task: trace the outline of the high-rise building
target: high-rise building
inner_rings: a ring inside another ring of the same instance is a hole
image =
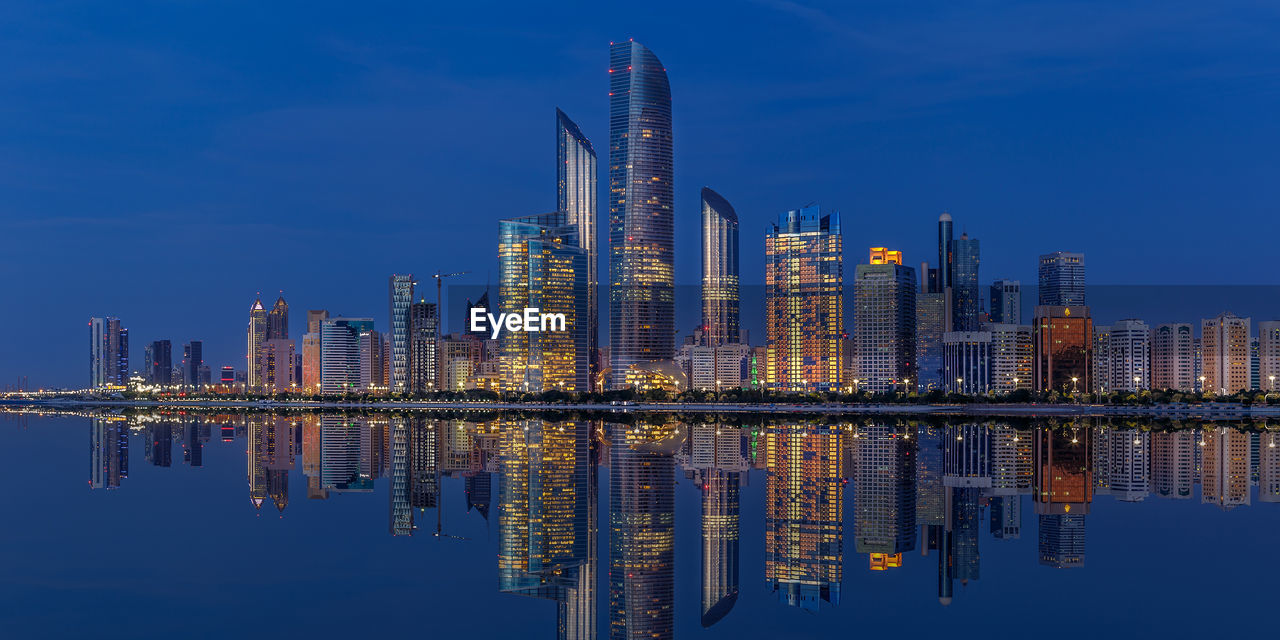
[[[500,366],[504,389],[532,392],[550,391],[583,392],[590,390],[589,315],[589,292],[587,254],[577,239],[579,228],[569,223],[564,213],[555,213],[507,219],[499,221],[499,308],[517,313],[525,309],[538,309],[540,314],[561,314],[565,320],[563,328],[545,327],[539,331],[505,331],[499,336]]]
[[[128,347],[128,329],[122,326],[119,319],[114,317],[96,318],[90,318],[90,356],[89,360],[90,376],[90,387],[95,388],[110,386],[124,386],[128,381],[129,366]]]
[[[765,559],[765,581],[783,604],[816,611],[822,601],[838,605],[842,580],[845,429],[835,426],[810,424],[776,425],[766,426]]]
[[[1033,382],[1033,373],[1034,351],[1031,325],[997,323],[983,325],[982,330],[991,334],[990,358],[991,390],[996,393],[1007,393],[1020,389],[1031,390]]]
[[[990,323],[1016,325],[1021,324],[1021,286],[1019,281],[1013,280],[997,280],[990,286],[989,309]]]
[[[711,347],[740,342],[739,275],[739,224],[736,212],[727,200],[710,188],[704,187],[701,193],[702,227],[702,277],[701,284],[703,341]]]
[[[247,335],[247,349],[246,353],[247,375],[247,384],[248,390],[256,390],[260,385],[261,372],[259,368],[260,356],[260,347],[268,338],[268,330],[267,313],[259,297],[251,307]]]
[[[183,366],[185,374],[184,377],[187,385],[197,388],[201,388],[201,369],[204,364],[202,354],[202,341],[190,341],[184,348],[184,357]]]
[[[876,247],[870,250],[869,263],[856,266],[854,289],[854,329],[856,356],[855,374],[858,388],[874,392],[910,389],[909,381],[915,377],[916,355],[916,279],[914,268],[903,266],[900,252]]]
[[[1115,322],[1109,329],[1109,347],[1107,351],[1107,359],[1109,382],[1106,387],[1110,391],[1135,392],[1152,388],[1151,343],[1151,329],[1144,321],[1136,319],[1126,319]]]
[[[260,376],[257,390],[263,393],[272,394],[295,391],[297,387],[297,381],[294,377],[296,360],[295,343],[287,338],[272,338],[263,342],[258,351],[259,357],[257,368]]]
[[[665,67],[649,49],[630,40],[610,44],[610,191],[609,195],[610,281],[610,350],[613,388],[625,387],[625,372],[635,363],[670,359],[674,351],[674,220],[671,95]]]
[[[1041,255],[1039,259],[1039,306],[1083,306],[1087,305],[1085,291],[1085,264],[1084,253],[1057,252]]]
[[[942,388],[943,377],[942,343],[943,335],[947,329],[944,325],[946,310],[945,294],[932,291],[936,284],[936,271],[928,268],[927,263],[921,263],[921,293],[917,294],[916,311],[916,377],[914,385],[909,387],[923,392]]]
[[[1152,332],[1152,388],[1191,392],[1196,387],[1194,340],[1192,326],[1185,323],[1159,324]]]
[[[1259,375],[1260,389],[1269,393],[1280,391],[1280,321],[1263,321],[1258,323],[1257,328]]]
[[[358,337],[360,353],[360,375],[359,390],[368,393],[384,393],[388,387],[386,377],[386,336],[372,328],[361,331]]]
[[[281,294],[267,315],[267,332],[266,339],[287,339],[289,336],[288,309],[288,305]]]
[[[436,305],[421,300],[410,307],[410,336],[409,341],[410,353],[409,357],[410,373],[409,380],[410,390],[415,393],[424,393],[435,389],[436,353],[436,335],[438,328],[438,317]]]
[[[1250,319],[1238,317],[1228,311],[1214,318],[1201,320],[1201,333],[1204,385],[1202,391],[1215,394],[1230,394],[1250,388]]]
[[[413,302],[415,282],[413,274],[392,274],[389,279],[389,332],[388,339],[391,355],[389,365],[391,373],[389,384],[390,391],[394,393],[403,393],[409,390],[410,352],[409,342],[410,326],[410,308]]]
[[[992,390],[992,333],[985,331],[953,331],[943,334],[944,371],[943,380],[945,389],[951,393],[974,394],[986,394]]]
[[[766,235],[766,288],[765,292],[767,351],[766,383],[769,389],[780,391],[803,390],[834,390],[841,386],[841,337],[844,331],[843,312],[843,252],[839,214],[833,212],[823,216],[817,204],[782,214]]]
[[[591,388],[596,389],[601,371],[599,359],[598,245],[597,226],[597,159],[593,146],[577,125],[557,108],[556,113],[558,211],[564,213],[568,225],[576,227],[578,246],[586,253],[587,271],[587,317],[581,321],[586,322]]]
[[[1111,326],[1095,325],[1093,329],[1091,368],[1092,392],[1106,393],[1112,391],[1110,370]]]
[[[949,213],[945,212],[939,215],[938,224],[938,262],[935,274],[936,280],[933,291],[944,295],[944,317],[943,332],[954,330],[955,323],[954,292],[955,244],[953,229],[953,220]]]
[[[170,340],[158,340],[151,344],[152,361],[151,366],[152,376],[151,383],[163,385],[172,384],[172,346]]]
[[[369,318],[332,318],[321,322],[321,392],[326,395],[339,395],[358,392],[361,386],[360,345],[360,334],[373,329],[374,321]]]
[[[955,244],[953,275],[954,319],[952,331],[977,331],[981,320],[981,302],[979,280],[980,246],[978,239],[969,237],[966,232],[962,234]]]
[[[329,316],[327,310],[307,310],[307,331],[302,340],[300,357],[301,373],[298,381],[305,393],[310,394],[320,393],[321,375],[321,325]]]
[[[1039,391],[1056,391],[1060,393],[1088,392],[1093,388],[1092,373],[1093,326],[1088,307],[1074,306],[1036,306],[1033,327],[1035,389]]]

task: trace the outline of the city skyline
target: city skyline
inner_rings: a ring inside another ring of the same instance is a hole
[[[549,170],[538,158],[545,158],[545,142],[530,146],[539,127],[523,132],[525,121],[532,122],[534,103],[507,113],[521,130],[514,140],[513,153],[523,167],[506,170],[502,175],[513,180],[518,195],[500,207],[481,205],[484,215],[467,216],[455,233],[450,233],[430,261],[446,264],[422,264],[422,258],[407,260],[381,254],[361,264],[369,264],[369,274],[362,267],[335,274],[326,264],[302,261],[304,236],[330,230],[336,234],[320,243],[329,251],[351,251],[354,257],[367,251],[368,231],[338,231],[331,212],[303,225],[293,225],[289,207],[253,223],[286,228],[298,236],[278,235],[280,250],[255,265],[251,274],[236,260],[243,250],[232,243],[215,244],[222,236],[219,229],[199,234],[198,248],[203,248],[211,266],[194,271],[181,267],[159,273],[131,263],[129,257],[109,272],[117,276],[129,274],[154,280],[165,294],[140,297],[140,292],[130,288],[93,285],[107,274],[90,272],[85,278],[74,280],[70,302],[58,301],[40,307],[42,315],[60,307],[76,318],[107,316],[120,317],[136,334],[135,346],[163,336],[180,345],[191,339],[205,341],[206,360],[214,365],[239,362],[229,356],[230,337],[222,335],[230,312],[223,307],[242,304],[244,290],[283,288],[307,306],[338,308],[348,315],[370,316],[386,304],[368,284],[391,273],[420,272],[424,269],[465,270],[473,272],[477,289],[483,279],[493,283],[493,263],[476,257],[492,253],[491,235],[477,231],[514,212],[544,209],[545,197],[524,197],[521,185],[547,181]],[[1009,202],[992,207],[990,195],[967,189],[942,188],[945,197],[927,201],[916,199],[901,200],[908,190],[889,181],[882,187],[850,193],[821,168],[821,154],[800,163],[779,163],[777,156],[764,155],[752,162],[767,174],[785,168],[783,184],[775,180],[743,182],[744,171],[722,175],[708,173],[706,158],[736,143],[726,138],[709,139],[697,126],[712,115],[720,115],[724,108],[708,109],[704,86],[716,85],[700,81],[718,55],[706,50],[691,51],[660,29],[639,24],[629,30],[662,58],[672,83],[675,136],[676,174],[674,204],[676,285],[697,285],[697,245],[689,231],[698,229],[697,188],[709,183],[734,204],[747,232],[743,250],[742,283],[762,282],[763,258],[754,248],[753,231],[769,218],[815,195],[839,210],[866,212],[850,230],[849,251],[856,251],[862,246],[889,246],[902,247],[908,264],[915,264],[932,253],[925,221],[942,209],[957,214],[956,236],[966,233],[984,240],[982,288],[993,278],[1017,279],[1024,283],[1036,282],[1025,257],[1021,231],[1016,233],[1002,223],[1011,205],[1030,203],[1029,192],[1007,198]],[[1050,227],[1028,220],[1028,224],[1044,233],[1044,243],[1037,242],[1032,251],[1039,252],[1061,249],[1084,252],[1090,256],[1090,282],[1160,282],[1164,276],[1181,283],[1213,282],[1206,273],[1175,261],[1138,261],[1119,241],[1096,232],[1083,233],[1088,224],[1075,228],[1059,226]],[[536,104],[546,111],[558,106],[574,114],[587,138],[606,139],[604,85],[598,64],[600,48],[617,34],[593,36],[595,59],[585,50],[567,53],[552,46],[538,60],[568,62],[549,73],[558,80]],[[49,364],[33,362],[29,352],[17,345],[3,347],[0,374],[5,379],[26,375],[32,386],[70,386],[76,381],[64,369],[79,359],[52,329],[74,324],[61,314],[38,323],[39,331],[50,331],[47,341],[54,345]],[[76,235],[63,233],[67,217],[50,208],[52,201],[23,190],[15,202],[28,208],[36,206],[52,215],[30,215],[12,236],[53,242],[57,247],[76,246]],[[31,256],[20,245],[7,255],[12,265],[37,266],[30,280],[14,280],[19,295],[38,301],[44,294],[28,287],[61,268],[47,262],[46,256]],[[801,102],[784,108],[774,108],[767,118],[783,132],[804,133],[815,125],[804,118]],[[127,230],[139,214],[136,206],[108,198],[109,206],[93,224],[107,225],[105,238],[121,232],[108,226],[122,222]],[[987,99],[984,106],[992,111],[963,109],[961,104],[945,103],[954,111],[926,120],[939,123],[983,122],[999,110],[1000,100]],[[168,278],[179,276],[201,282],[199,300],[175,299],[169,292],[183,289]],[[1176,238],[1162,238],[1159,230],[1149,230],[1151,243],[1190,255],[1191,246]],[[893,96],[883,72],[870,65],[858,72],[874,75],[881,82],[868,85],[868,93]],[[1267,274],[1264,268],[1249,268],[1248,261],[1264,260],[1267,253],[1260,245],[1255,252],[1245,251],[1241,274]],[[828,122],[828,130],[842,136],[867,130],[839,119]],[[776,7],[755,6],[747,17],[759,21],[779,15]],[[37,157],[50,161],[34,167],[57,167],[80,160],[59,155]],[[379,217],[357,208],[349,208],[346,220],[376,221]],[[1162,103],[1164,118],[1191,104],[1188,100]],[[75,188],[82,183],[71,183],[65,191],[72,202],[94,191]],[[1161,220],[1173,221],[1185,207],[1161,207]],[[781,26],[802,31],[814,30],[816,24],[798,20]],[[468,153],[459,165],[483,167],[485,160]],[[146,227],[162,235],[170,232],[162,217]],[[1076,207],[1074,214],[1087,224],[1093,207]],[[1132,90],[1139,97],[1148,96],[1157,88],[1141,84]],[[870,120],[890,130],[896,125],[883,114]],[[35,120],[42,124],[68,114],[56,110]],[[1194,317],[1176,318],[1146,318],[1152,323],[1167,321],[1196,321]],[[1018,87],[1031,97],[1043,94],[1043,87]],[[216,218],[232,226],[245,224],[233,215]],[[685,330],[684,311],[677,309],[676,330]],[[196,118],[193,127],[207,126],[223,120]],[[320,286],[343,292],[338,296],[317,293]],[[855,156],[861,163],[874,156],[864,149]],[[1039,141],[1052,147],[1060,138],[1041,136]],[[1125,215],[1147,217],[1144,205]],[[168,209],[183,210],[183,202],[170,199]],[[214,279],[204,275],[214,265],[222,265]],[[831,14],[832,23],[846,23],[848,16]],[[1008,131],[1019,130],[1027,125],[1010,120]],[[1247,310],[1231,309],[1243,316],[1267,316]],[[174,224],[191,225],[189,217],[176,216]],[[307,51],[328,61],[332,52]],[[1247,250],[1252,238],[1247,234],[1239,240]],[[1207,317],[1224,309],[1204,310],[1197,314]],[[1143,316],[1142,310],[1133,310],[1120,317]],[[891,196],[897,204],[886,208],[882,200]],[[1168,140],[1177,140],[1176,134],[1187,130],[1175,127]],[[776,61],[764,67],[764,73],[773,74]],[[1247,81],[1236,78],[1248,91],[1256,88]],[[1248,195],[1265,200],[1256,187]],[[379,225],[360,224],[359,229],[377,229]],[[310,96],[311,92],[297,88],[299,97]],[[1196,78],[1179,76],[1183,82],[1199,82]],[[106,31],[116,28],[107,22],[100,27]],[[201,192],[205,202],[215,192]],[[1064,205],[1061,198],[1047,212]],[[405,96],[406,104],[421,98]],[[305,272],[298,270],[304,262],[310,268]],[[760,104],[757,96],[745,104]],[[719,82],[738,82],[729,76]],[[1190,23],[1179,23],[1181,28],[1190,29]],[[403,230],[413,234],[412,223]],[[446,309],[450,323],[454,314]],[[589,20],[604,16],[583,16]],[[422,133],[439,131],[431,127]],[[1121,212],[1103,206],[1113,214]],[[1238,282],[1249,282],[1243,275]],[[380,326],[386,320],[378,316]]]

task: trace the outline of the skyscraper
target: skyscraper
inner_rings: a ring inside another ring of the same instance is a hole
[[[438,323],[436,304],[421,300],[410,307],[410,353],[409,360],[410,368],[409,383],[411,391],[415,393],[424,393],[435,389],[436,353],[435,339]]]
[[[297,382],[294,377],[296,360],[295,345],[293,340],[274,338],[265,341],[259,347],[257,368],[260,377],[258,391],[268,394],[282,393],[296,390]]]
[[[183,365],[186,384],[195,388],[201,388],[200,370],[204,363],[202,355],[202,341],[190,341],[184,348],[184,360]]]
[[[943,379],[944,387],[948,392],[968,394],[986,394],[992,390],[992,334],[988,331],[953,331],[944,334],[943,343],[944,372]]]
[[[981,320],[981,301],[979,283],[980,246],[978,239],[969,237],[965,232],[955,243],[953,275],[954,315],[953,331],[977,331]]]
[[[1152,333],[1152,379],[1151,388],[1190,392],[1195,389],[1194,363],[1195,359],[1193,331],[1190,324],[1182,323],[1159,324]]]
[[[1250,385],[1250,319],[1238,317],[1228,311],[1214,318],[1201,320],[1201,333],[1204,385],[1203,392],[1217,394],[1229,394],[1248,389]]]
[[[929,270],[922,264],[922,291],[928,291],[917,294],[916,313],[916,373],[914,385],[909,385],[909,389],[918,389],[923,392],[941,388],[943,381],[943,337],[946,332],[944,325],[946,306],[943,294],[928,290],[933,286],[926,275]]]
[[[373,328],[373,320],[368,318],[334,318],[321,322],[321,392],[326,395],[338,395],[354,393],[360,389],[360,334]]]
[[[843,250],[839,214],[834,212],[822,216],[817,204],[780,214],[778,222],[769,229],[766,239],[766,284],[767,386],[772,390],[833,390],[839,388],[841,380],[841,337],[844,331],[843,312]]]
[[[580,228],[569,224],[565,214],[558,212],[499,221],[499,308],[513,312],[537,308],[541,314],[564,314],[565,326],[560,330],[528,331],[505,331],[500,336],[500,367],[504,389],[534,392],[550,391],[581,392],[590,391],[589,340],[589,296],[587,254],[576,239]]]
[[[289,336],[288,309],[288,305],[282,295],[281,295],[274,304],[272,308],[268,313],[267,322],[267,339],[287,339]]]
[[[157,384],[166,385],[172,383],[172,348],[170,340],[160,340],[152,343],[151,348],[152,357],[151,368],[153,374],[151,382]]]
[[[90,346],[89,350],[90,388],[100,388],[106,386],[122,386],[128,382],[128,368],[129,364],[128,349],[128,330],[122,326],[119,319],[114,317],[96,318],[90,318]]]
[[[246,384],[248,391],[256,390],[260,385],[261,372],[259,368],[260,356],[260,347],[268,338],[267,313],[259,297],[251,307],[247,336],[247,348],[246,355],[247,373]]]
[[[1033,362],[1034,356],[1032,330],[1030,325],[997,323],[983,325],[983,331],[991,334],[990,358],[991,390],[997,393],[1007,393],[1020,389],[1031,390],[1033,382]]]
[[[856,266],[854,289],[855,296],[854,313],[857,387],[873,392],[885,392],[910,387],[906,381],[915,377],[916,353],[916,280],[914,268],[903,266],[901,252],[875,247],[870,250],[869,263]]]
[[[610,353],[613,388],[625,387],[625,374],[631,365],[642,362],[671,359],[674,349],[674,222],[671,96],[666,69],[653,53],[638,43],[630,40],[610,44],[610,200],[609,204],[610,272]]]
[[[712,347],[740,342],[739,291],[739,225],[736,212],[727,200],[710,188],[704,187],[701,192],[702,216],[702,328],[705,344]]]
[[[993,282],[990,288],[989,315],[991,323],[1021,325],[1021,286],[1019,281],[1013,280],[998,280]]]
[[[1041,255],[1039,259],[1039,306],[1082,306],[1087,304],[1085,293],[1085,266],[1084,253],[1057,252]]]
[[[392,393],[403,393],[409,390],[410,351],[409,344],[410,322],[410,308],[413,302],[415,282],[412,274],[392,274],[389,279],[389,339],[391,356],[390,363],[391,378],[388,385]]]
[[[586,323],[590,384],[592,390],[596,387],[601,369],[599,358],[598,246],[597,225],[597,159],[593,146],[577,125],[557,108],[556,113],[558,211],[566,215],[566,223],[577,228],[578,246],[586,253],[587,317],[579,321]]]

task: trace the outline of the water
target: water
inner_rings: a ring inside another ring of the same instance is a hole
[[[399,634],[474,638],[561,637],[799,638],[939,634],[960,638],[1032,633],[1042,637],[1264,633],[1271,602],[1269,586],[1280,572],[1280,430],[1223,425],[1162,431],[1156,426],[1097,421],[948,423],[886,419],[851,422],[688,423],[628,416],[625,422],[510,419],[463,421],[435,415],[243,414],[118,416],[6,414],[0,420],[0,466],[9,476],[0,503],[7,519],[0,531],[0,625],[6,637],[363,637]]]

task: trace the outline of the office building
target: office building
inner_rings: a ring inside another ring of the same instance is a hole
[[[858,388],[873,392],[885,392],[911,389],[909,381],[915,377],[916,353],[916,278],[914,269],[902,265],[900,252],[878,247],[870,249],[869,264],[857,265],[855,272],[854,334],[856,345],[856,375]]]
[[[267,313],[259,297],[251,307],[247,335],[247,349],[246,353],[247,373],[247,384],[248,390],[256,390],[260,385],[261,373],[259,367],[261,345],[268,339],[268,326]]]
[[[1258,323],[1257,330],[1259,377],[1258,375],[1260,389],[1268,393],[1274,393],[1280,391],[1280,321],[1263,321]]]
[[[593,146],[577,125],[557,108],[557,175],[558,211],[566,214],[566,223],[577,228],[578,246],[586,253],[587,271],[587,315],[586,319],[590,374],[590,383],[595,390],[601,370],[599,361],[598,245],[596,228],[597,212],[597,159]]]
[[[739,225],[737,215],[730,203],[712,189],[704,187],[701,193],[702,223],[702,278],[701,282],[703,342],[712,347],[740,342],[739,289]]]
[[[505,331],[499,336],[500,366],[504,389],[537,393],[544,391],[584,392],[590,390],[589,311],[587,307],[589,297],[587,255],[576,238],[580,228],[569,224],[565,215],[558,212],[499,221],[499,308],[511,312],[537,308],[540,314],[562,314],[565,325],[558,330],[550,326],[538,331]]]
[[[1057,252],[1041,255],[1039,259],[1039,299],[1038,306],[1049,306],[1070,307],[1087,305],[1085,290],[1085,266],[1084,253]]]
[[[944,325],[946,305],[944,294],[931,291],[917,295],[916,314],[916,376],[913,384],[908,385],[908,389],[924,392],[942,388],[943,380],[943,336],[947,329]],[[933,271],[922,265],[921,275],[923,284],[931,288],[927,272]]]
[[[945,212],[939,215],[937,231],[938,235],[938,260],[933,291],[944,295],[944,319],[943,332],[954,330],[955,325],[954,290],[955,244],[953,229],[953,220],[949,213]]]
[[[955,241],[955,248],[953,274],[954,321],[951,331],[977,331],[980,325],[982,308],[979,284],[979,274],[980,252],[978,239],[969,237],[967,233],[962,233],[959,239]]]
[[[984,331],[953,331],[943,335],[944,371],[943,380],[945,389],[950,393],[973,394],[986,394],[992,390],[991,350],[992,344],[992,333]]]
[[[184,379],[187,385],[197,388],[202,387],[201,371],[204,365],[203,356],[203,346],[201,341],[190,341],[184,348],[184,358],[183,363],[184,375]]]
[[[1033,328],[1034,362],[1034,388],[1038,391],[1054,391],[1065,394],[1090,391],[1093,387],[1092,370],[1093,326],[1088,307],[1072,306],[1036,306]]]
[[[256,364],[260,376],[257,391],[266,394],[274,394],[295,391],[297,387],[297,381],[294,377],[296,360],[295,343],[287,338],[273,338],[265,341],[258,349],[259,360]]]
[[[360,334],[373,329],[374,321],[369,318],[333,318],[321,321],[321,392],[326,395],[339,395],[359,392],[361,386],[360,343]]]
[[[990,285],[989,307],[989,318],[991,323],[1016,325],[1021,324],[1021,286],[1019,281],[1013,280],[997,280]]]
[[[410,307],[410,352],[409,359],[410,373],[409,380],[410,390],[414,393],[425,393],[436,389],[436,365],[437,334],[439,329],[438,320],[437,305],[421,300]]]
[[[833,212],[823,216],[817,204],[780,215],[777,223],[771,226],[766,235],[765,296],[765,312],[767,347],[766,385],[773,391],[834,390],[841,386],[841,337],[844,331],[843,312],[843,249],[839,214]]]
[[[1214,318],[1201,320],[1201,337],[1204,383],[1203,392],[1215,394],[1230,394],[1250,388],[1250,319],[1238,317],[1228,311]]]
[[[674,351],[674,220],[671,95],[665,67],[657,57],[642,45],[631,40],[610,44],[610,188],[609,192],[610,342],[614,388],[625,387],[625,372],[636,363],[671,359]]]
[[[151,365],[152,377],[150,381],[154,384],[163,385],[173,384],[172,345],[170,340],[159,340],[151,343]]]
[[[379,394],[384,393],[388,390],[386,353],[388,346],[386,336],[380,332],[370,329],[361,331],[358,337],[359,345],[360,373],[358,388],[363,392]]]

